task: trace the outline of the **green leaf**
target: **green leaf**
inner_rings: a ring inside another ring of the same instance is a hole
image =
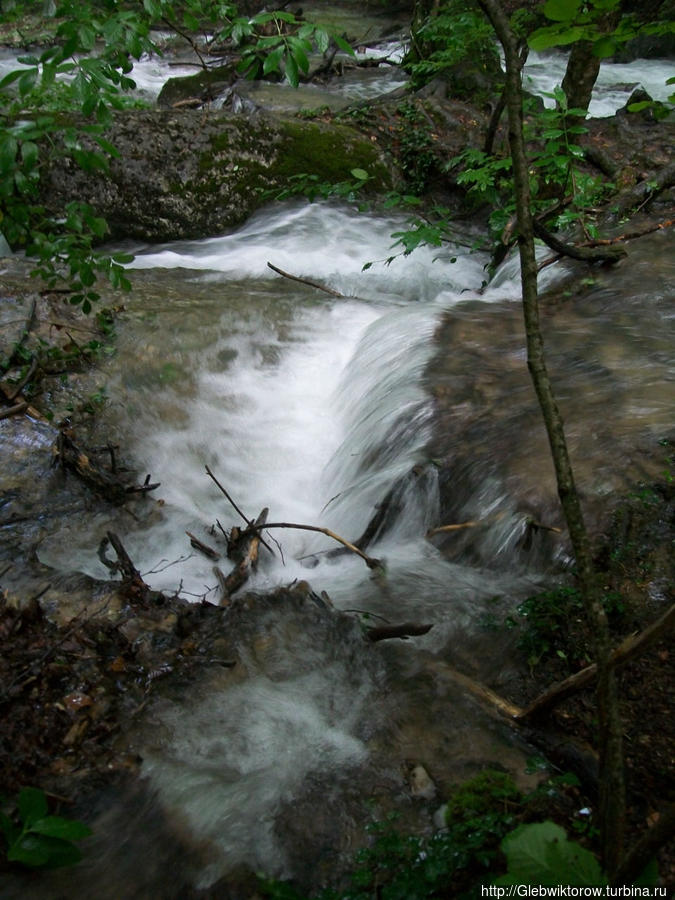
[[[162,15],[162,8],[161,3],[156,0],[143,0],[143,6],[147,13],[154,19],[160,18]]]
[[[493,882],[500,885],[531,884],[550,886],[562,884],[573,886],[600,886],[608,883],[595,856],[576,842],[568,841],[565,830],[551,821],[540,823],[521,825],[503,839],[501,848],[508,860],[508,873]]]
[[[25,71],[21,76],[18,83],[19,92],[23,96],[31,92],[37,81],[38,73],[38,68],[33,68]]]
[[[548,19],[558,22],[569,22],[573,20],[577,14],[581,5],[580,0],[547,0],[543,8],[544,13]]]
[[[45,865],[49,858],[49,850],[44,844],[44,839],[37,835],[26,834],[19,837],[7,851],[7,859],[11,862],[17,862],[30,867],[41,867]]]
[[[91,834],[91,829],[86,825],[80,821],[67,819],[56,816],[48,816],[32,823],[29,832],[69,841],[79,840]]]
[[[7,859],[16,862],[35,868],[54,868],[71,865],[79,861],[83,856],[76,846],[69,841],[37,834],[24,834],[10,849],[7,854]]]
[[[23,162],[27,169],[31,169],[37,166],[38,160],[38,145],[31,141],[24,141],[21,146],[21,154]]]
[[[352,56],[354,56],[355,52],[351,45],[343,38],[337,34],[333,34],[333,39],[339,49],[347,53]]]
[[[15,138],[11,135],[5,132],[0,134],[0,170],[6,171],[12,167],[15,161],[18,149],[18,144]]]
[[[368,173],[364,170],[359,168],[355,168],[351,170],[352,176],[357,179],[363,181],[367,180],[369,177]]]
[[[580,40],[584,35],[584,29],[580,27],[573,27],[562,30],[558,27],[548,29],[546,28],[535,31],[528,38],[528,45],[532,50],[541,51],[548,49],[555,46],[565,46]]]
[[[298,67],[305,75],[309,69],[309,61],[305,49],[299,41],[291,39],[289,49],[290,53]]]
[[[36,821],[45,817],[48,809],[47,802],[44,792],[39,789],[31,787],[26,787],[21,789],[18,799],[18,809],[21,820],[26,827]]]
[[[94,48],[96,41],[96,34],[93,28],[87,24],[81,24],[78,30],[78,38],[82,49],[86,51],[90,51]]]
[[[263,65],[263,74],[266,75],[271,72],[280,70],[280,63],[285,51],[285,47],[281,46],[280,47],[268,54],[265,59]]]
[[[314,32],[314,38],[318,51],[323,54],[328,48],[330,41],[328,33],[324,28],[317,27]]]
[[[607,58],[613,56],[617,48],[617,44],[613,37],[608,35],[602,37],[593,43],[593,53],[596,57],[603,58]]]
[[[285,74],[288,81],[292,86],[297,88],[299,84],[299,77],[298,66],[294,57],[290,54],[285,57]]]
[[[0,80],[0,89],[4,88],[20,78],[24,74],[24,70],[20,69],[14,69],[6,75]]]

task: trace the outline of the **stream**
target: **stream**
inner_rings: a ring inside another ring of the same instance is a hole
[[[218,547],[217,520],[228,529],[239,517],[204,471],[207,464],[249,517],[268,505],[271,520],[324,526],[354,541],[393,485],[401,485],[396,509],[368,551],[385,562],[386,579],[377,579],[354,555],[328,555],[337,545],[322,535],[286,529],[267,533],[280,542],[275,557],[265,551],[250,587],[263,591],[308,580],[315,596],[324,591],[337,609],[434,624],[428,635],[369,654],[357,628],[334,627],[331,617],[294,602],[247,605],[234,628],[237,667],[154,701],[132,739],[157,808],[205,851],[192,877],[204,889],[240,865],[316,885],[344,865],[353,831],[367,815],[367,798],[385,792],[403,820],[439,805],[412,798],[401,768],[404,760],[423,764],[444,787],[496,759],[522,779],[529,750],[488,720],[433,669],[447,661],[509,690],[511,638],[495,639],[494,624],[566,562],[554,549],[521,555],[524,524],[521,493],[535,496],[552,478],[525,366],[520,322],[518,267],[510,260],[481,294],[485,258],[461,248],[424,249],[385,265],[399,221],[318,202],[265,209],[237,231],[214,239],[134,247],[134,288],[120,322],[116,355],[101,369],[108,397],[101,439],[119,442],[138,468],[163,484],[133,511],[67,518],[39,544],[41,562],[106,578],[94,548],[109,527],[118,532],[135,563],[153,587],[218,602],[212,562],[190,548],[186,530]],[[672,369],[666,329],[675,274],[663,233],[642,243],[621,283],[601,273],[567,303],[554,307],[553,352],[575,451],[581,452],[581,488],[599,500],[635,476],[630,447],[655,439],[669,427]],[[442,521],[438,470],[431,457],[440,452],[458,456],[449,488],[461,516],[489,523],[454,553],[442,552],[424,533]],[[565,298],[566,267],[560,264],[543,270],[540,287]],[[266,262],[344,293],[340,299],[272,273]],[[454,391],[451,421],[437,420],[445,383]],[[466,412],[477,401],[483,410],[477,420]]]
[[[249,518],[269,506],[269,521],[323,526],[352,541],[361,534],[393,486],[398,486],[397,504],[367,551],[384,563],[386,578],[375,578],[358,556],[330,554],[338,545],[324,535],[286,528],[268,532],[275,554],[264,551],[249,588],[261,592],[309,581],[312,590],[282,606],[264,598],[239,610],[227,641],[237,664],[154,698],[130,739],[142,762],[147,794],[141,800],[115,797],[93,822],[98,848],[80,868],[69,897],[181,897],[161,823],[168,819],[173,840],[191,855],[183,879],[205,890],[242,865],[315,886],[343,869],[373,802],[379,815],[394,810],[418,828],[422,809],[426,828],[449,785],[495,761],[522,779],[530,749],[485,716],[432,667],[450,663],[508,692],[512,640],[493,626],[569,562],[554,542],[523,550],[527,515],[552,516],[555,505],[548,453],[526,371],[520,317],[518,267],[511,259],[483,292],[485,258],[462,247],[424,248],[386,264],[401,218],[366,214],[341,205],[294,203],[262,210],[233,233],[200,241],[123,247],[134,254],[133,287],[117,325],[116,353],[97,372],[97,388],[109,398],[100,419],[100,442],[116,442],[142,479],[148,471],[162,486],[129,511],[107,509],[51,521],[40,535],[38,559],[61,573],[77,570],[103,580],[109,576],[95,550],[108,529],[118,532],[135,564],[152,587],[196,601],[218,602],[213,562],[190,548],[186,530],[223,552],[218,530],[242,522],[204,469],[209,467]],[[550,301],[544,319],[585,502],[597,504],[641,474],[640,455],[672,426],[672,293],[675,271],[665,232],[639,242],[620,279],[603,270],[573,282],[564,263],[544,268],[539,285]],[[434,624],[429,634],[374,650],[363,641],[357,616]],[[486,524],[461,536],[454,548],[425,538],[428,528],[469,520]],[[416,794],[408,773],[418,763],[430,771],[439,793]],[[341,292],[339,298],[272,273],[266,263]],[[336,609],[355,612],[353,622],[333,616],[316,598],[324,591]],[[615,80],[638,81],[652,64],[640,63],[640,75],[614,72]],[[529,72],[536,82],[538,61],[530,59]],[[542,74],[539,90],[552,87]]]

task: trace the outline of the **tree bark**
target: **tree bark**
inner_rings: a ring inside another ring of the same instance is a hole
[[[604,865],[611,876],[618,868],[623,855],[625,808],[621,722],[619,718],[615,678],[609,659],[611,648],[606,616],[601,600],[602,596],[593,565],[591,547],[584,522],[567,447],[563,424],[546,367],[544,347],[539,321],[537,275],[527,159],[524,146],[521,72],[522,66],[514,33],[498,0],[478,0],[494,28],[504,50],[506,66],[506,96],[517,215],[523,308],[527,341],[528,365],[547,430],[560,498],[576,560],[578,579],[588,619],[595,637],[595,655],[598,668],[598,688],[597,693],[599,728],[600,786],[600,821]]]
[[[589,41],[577,41],[572,47],[562,85],[567,101],[568,109],[576,108],[587,111],[589,106],[594,86],[599,72],[601,59],[593,54],[593,44]]]

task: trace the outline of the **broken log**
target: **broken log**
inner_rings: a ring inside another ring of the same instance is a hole
[[[115,505],[121,505],[127,500],[130,493],[146,493],[159,487],[159,483],[150,484],[148,475],[145,483],[141,486],[128,486],[123,483],[118,476],[108,472],[92,461],[87,453],[76,443],[71,435],[66,429],[61,429],[52,450],[53,457],[52,466],[59,465],[72,471],[90,488]]]
[[[114,532],[108,531],[106,536],[102,540],[99,546],[98,555],[102,563],[112,572],[119,572],[126,595],[133,599],[145,599],[151,589],[144,581],[140,573],[136,568],[118,536]],[[106,552],[108,545],[112,546],[117,556],[117,562],[107,557]]]
[[[205,470],[208,475],[213,481],[236,511],[246,523],[248,527],[252,527],[255,524],[253,520],[248,518],[238,506],[225,488],[216,477],[210,469],[208,465],[205,465]],[[260,541],[273,556],[275,555],[273,550],[261,536]],[[225,535],[224,530],[218,521],[219,526]]]
[[[28,410],[29,406],[28,402],[22,401],[10,407],[0,410],[0,420],[3,419],[8,418],[16,414],[18,414]]]
[[[265,522],[269,511],[266,507],[261,512],[255,522],[248,528],[240,532],[237,542],[236,552],[241,556],[240,560],[226,577],[222,578],[216,573],[220,584],[221,594],[219,605],[224,606],[228,604],[231,597],[247,580],[251,571],[257,566],[259,547],[261,541],[259,530],[265,527]]]

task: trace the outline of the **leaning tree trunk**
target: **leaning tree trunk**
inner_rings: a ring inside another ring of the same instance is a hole
[[[625,806],[621,725],[619,716],[615,678],[610,662],[611,643],[601,592],[593,565],[591,545],[585,526],[568,453],[562,418],[555,399],[546,367],[543,341],[539,321],[536,263],[527,160],[524,147],[521,72],[522,67],[515,36],[498,0],[478,0],[493,26],[504,49],[506,66],[506,96],[517,215],[523,306],[527,343],[528,365],[546,426],[558,485],[558,491],[576,559],[578,580],[588,620],[595,637],[595,655],[598,668],[598,701],[600,781],[600,821],[604,864],[610,876],[617,872],[623,853]]]

